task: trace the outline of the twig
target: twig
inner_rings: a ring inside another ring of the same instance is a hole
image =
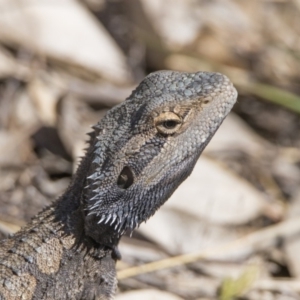
[[[271,279],[267,278],[269,279],[261,279],[255,282],[251,289],[255,289],[262,290],[264,291],[267,290],[284,293],[291,290],[297,293],[300,293],[300,283],[299,279],[293,279],[295,280],[285,278],[283,279]]]
[[[177,256],[155,262],[118,271],[118,279],[122,279],[135,276],[146,273],[182,265],[205,259],[214,259],[222,257],[227,257],[232,256],[238,252],[249,255],[261,250],[266,249],[275,244],[279,238],[284,239],[291,238],[300,232],[300,218],[295,218],[267,227],[245,236],[227,244],[210,249],[188,254]]]

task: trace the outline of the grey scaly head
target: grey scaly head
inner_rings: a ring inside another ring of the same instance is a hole
[[[132,230],[142,222],[146,220],[167,200],[180,184],[191,172],[199,156],[231,109],[236,100],[237,92],[227,77],[217,73],[200,72],[194,73],[187,73],[168,71],[161,71],[148,75],[126,101],[109,111],[105,117],[95,127],[91,137],[89,169],[82,198],[85,214],[85,226],[86,234],[102,244],[114,244],[127,229]]]

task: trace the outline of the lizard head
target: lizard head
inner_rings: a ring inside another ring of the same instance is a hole
[[[168,71],[161,71],[150,74],[146,77],[126,101],[110,110],[102,120],[95,126],[87,156],[90,160],[85,190],[82,197],[85,211],[85,227],[92,237],[97,240],[98,228],[108,227],[119,237],[128,229],[132,230],[142,222],[148,219],[171,195],[182,182],[188,177],[201,153],[231,109],[236,100],[237,92],[227,77],[217,73],[200,72],[194,73],[187,73]]]

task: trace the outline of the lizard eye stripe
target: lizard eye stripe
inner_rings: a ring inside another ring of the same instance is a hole
[[[125,166],[122,170],[118,177],[117,182],[118,187],[122,189],[126,189],[130,187],[133,183],[134,182],[134,178],[133,174],[131,170],[128,166]]]

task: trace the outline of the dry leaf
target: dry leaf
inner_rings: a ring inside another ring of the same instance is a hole
[[[129,71],[126,64],[126,60],[120,49],[101,24],[95,20],[93,16],[78,1],[70,0],[52,0],[51,3],[47,0],[0,0],[0,39],[6,43],[13,43],[37,53],[62,62],[81,67],[91,72],[104,77],[114,82],[121,83],[126,83],[130,77]]]
[[[1,152],[0,161],[0,166],[14,166],[21,165],[21,166],[25,163],[32,161],[34,157],[32,153],[32,150],[30,142],[28,139],[28,133],[22,132],[12,132],[0,131],[0,154]]]
[[[221,151],[229,151],[238,150],[243,152],[250,156],[254,156],[258,157],[265,152],[267,147],[270,148],[271,146],[263,139],[259,136],[239,117],[235,114],[231,113],[224,121],[222,125],[218,130],[205,150],[204,153],[214,152]]]
[[[48,74],[38,74],[41,76],[37,76],[31,80],[28,86],[28,93],[32,100],[33,104],[34,104],[40,120],[42,121],[44,125],[49,126],[55,126],[57,119],[56,106],[60,96],[61,96],[62,90],[55,86],[51,80],[46,80]]]
[[[194,42],[202,25],[202,20],[198,16],[195,10],[199,6],[190,0],[164,0],[166,1],[154,0],[151,1],[143,0],[141,2],[144,8],[144,9],[156,31],[161,37],[164,42],[170,47],[176,47],[174,48],[185,46]]]
[[[174,255],[185,253],[194,252],[203,249],[209,249],[217,245],[221,245],[238,238],[239,236],[236,230],[227,228],[223,226],[219,226],[206,222],[202,221],[195,215],[186,214],[179,210],[173,210],[170,208],[167,207],[159,209],[156,213],[146,224],[142,224],[138,230],[142,234],[162,247],[171,254]]]
[[[241,178],[236,176],[227,169],[204,157],[202,157],[196,165],[191,176],[179,187],[165,206],[199,218],[200,220],[204,220],[215,224],[226,225],[240,225],[245,224],[258,217],[262,211],[264,200],[263,195],[247,182]]]
[[[24,130],[24,128],[31,128],[38,127],[40,124],[40,120],[37,110],[36,112],[36,108],[32,102],[32,101],[27,92],[25,89],[19,89],[16,93],[14,97],[13,106],[11,110],[10,125],[14,128],[16,128],[20,130]]]

